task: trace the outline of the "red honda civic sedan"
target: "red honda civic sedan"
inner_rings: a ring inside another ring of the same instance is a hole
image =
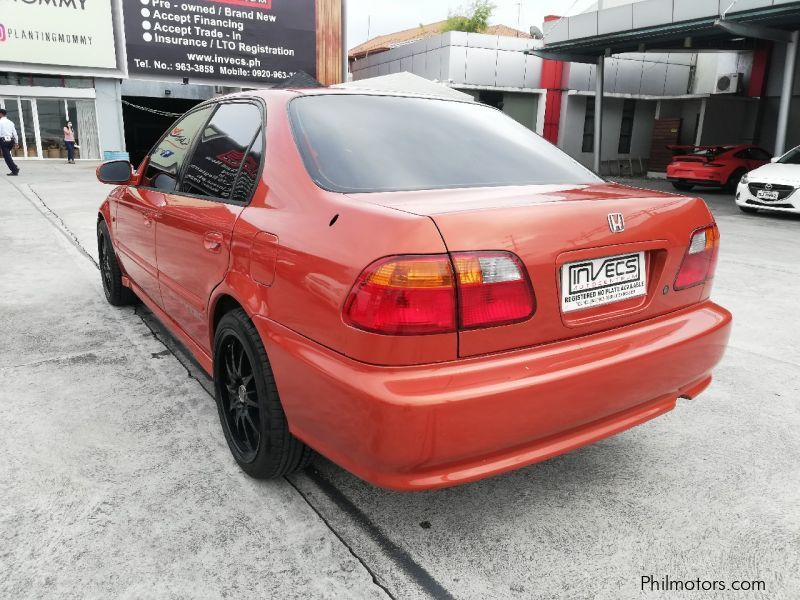
[[[371,483],[398,490],[420,490],[460,484],[528,465],[600,440],[671,410],[679,397],[692,398],[706,388],[727,344],[732,315],[709,300],[719,243],[717,226],[703,200],[608,184],[532,132],[495,109],[475,103],[416,96],[322,90],[250,92],[204,102],[177,121],[134,172],[127,161],[108,162],[97,168],[100,181],[118,184],[100,208],[97,225],[102,281],[107,299],[114,306],[141,299],[214,378],[221,426],[235,460],[251,477],[278,477],[305,466],[313,449]]]

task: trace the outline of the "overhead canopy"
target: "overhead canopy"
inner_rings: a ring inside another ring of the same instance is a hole
[[[750,10],[736,10],[745,3],[723,0],[686,2],[681,0],[649,0],[577,15],[545,23],[545,47],[533,53],[546,58],[559,58],[579,62],[595,62],[598,55],[629,52],[662,51],[747,50],[754,46],[754,38],[745,30],[734,31],[725,27],[726,23],[748,27],[759,27],[788,31],[800,29],[800,1],[781,2],[777,0],[749,0],[746,4]],[[726,14],[725,9],[728,4],[733,4]],[[720,20],[720,10],[725,18]]]
[[[401,72],[392,74],[338,84],[330,87],[350,89],[361,89],[379,91],[399,92],[433,96],[437,96],[466,101],[473,101],[474,97],[444,85],[407,72]]]
[[[610,8],[551,20],[544,24],[544,48],[526,51],[545,59],[596,64],[596,84],[595,123],[594,153],[595,169],[599,171],[602,127],[602,109],[604,57],[628,52],[731,51],[755,49],[760,39],[782,42],[785,48],[784,72],[778,112],[775,155],[783,154],[785,148],[794,79],[797,50],[800,40],[800,1],[784,0],[636,0]]]

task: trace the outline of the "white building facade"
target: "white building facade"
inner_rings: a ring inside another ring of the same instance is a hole
[[[601,173],[622,175],[664,171],[662,151],[667,143],[690,145],[757,143],[771,150],[774,140],[774,122],[783,71],[783,54],[761,43],[730,51],[683,48],[667,52],[647,50],[608,55],[604,61]],[[350,67],[354,81],[405,71],[443,83],[473,96],[478,100],[500,108],[518,121],[542,135],[590,168],[594,159],[594,128],[597,64],[543,59],[530,53],[542,45],[529,38],[454,32],[431,35],[421,28],[420,39],[408,41],[364,55],[351,56]],[[564,18],[552,17],[544,24],[545,41],[603,35],[608,31],[621,30],[633,35],[638,27],[653,26],[679,9],[698,19],[706,12],[719,11],[720,1],[713,6],[676,0],[647,0],[635,3],[618,1],[604,9]],[[791,113],[791,143],[800,142],[800,110]],[[671,135],[662,137],[664,126]]]

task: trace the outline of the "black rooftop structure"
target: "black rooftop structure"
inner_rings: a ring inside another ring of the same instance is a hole
[[[303,71],[298,71],[292,76],[273,86],[273,89],[304,89],[325,87],[318,80],[307,73]]]

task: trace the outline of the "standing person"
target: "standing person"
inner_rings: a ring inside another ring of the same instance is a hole
[[[63,129],[64,133],[64,139],[67,151],[68,164],[74,164],[74,159],[75,137],[73,128],[72,124],[69,120],[66,125]]]
[[[13,149],[19,145],[19,141],[17,131],[13,122],[7,118],[7,112],[4,108],[0,108],[0,148],[4,159],[10,171],[9,176],[17,176],[19,172],[19,168],[13,160],[11,153]]]

